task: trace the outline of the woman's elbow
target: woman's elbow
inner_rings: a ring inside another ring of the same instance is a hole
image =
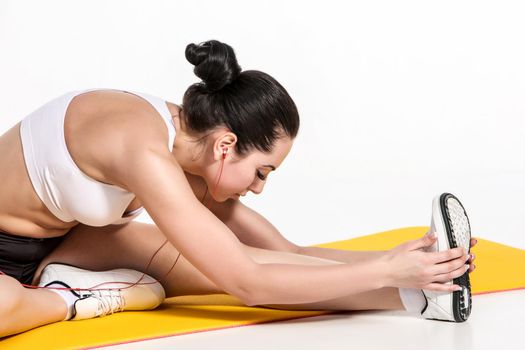
[[[244,290],[237,292],[234,296],[240,300],[244,305],[249,306],[253,306],[260,305],[260,304],[256,295],[256,292],[252,291],[249,291]]]
[[[239,276],[233,288],[225,288],[227,293],[235,297],[241,301],[244,305],[251,306],[260,305],[261,286],[259,277],[257,277],[261,275],[256,271],[252,271],[248,273],[246,272]]]

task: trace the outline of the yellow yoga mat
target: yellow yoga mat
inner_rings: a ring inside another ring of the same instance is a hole
[[[0,341],[0,349],[67,349],[90,348],[191,333],[313,316],[331,313],[324,311],[286,311],[244,306],[233,297],[226,295],[209,295],[207,296],[191,296],[171,298],[155,311],[118,313],[104,318],[70,322],[61,322],[41,327]],[[476,255],[476,270],[470,275],[473,295],[525,288],[525,250],[519,249],[478,238],[478,243],[472,250]],[[409,227],[342,241],[317,245],[322,247],[353,250],[386,250],[408,240],[419,238],[427,231],[429,227]]]

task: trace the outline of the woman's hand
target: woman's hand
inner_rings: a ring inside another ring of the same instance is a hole
[[[457,285],[449,284],[443,284],[462,275],[470,269],[466,262],[473,260],[465,251],[462,247],[452,249],[440,252],[425,252],[420,249],[433,245],[436,239],[435,235],[426,235],[419,239],[406,242],[386,252],[382,258],[385,259],[387,270],[387,285],[393,287],[426,289],[429,290],[450,292],[456,290]]]

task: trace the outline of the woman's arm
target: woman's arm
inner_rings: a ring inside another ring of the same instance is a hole
[[[384,251],[360,251],[342,250],[326,248],[305,246],[299,246],[289,241],[280,233],[278,229],[259,213],[245,205],[240,200],[229,200],[224,203],[218,203],[214,205],[214,212],[218,218],[226,224],[244,244],[255,247],[272,250],[283,251],[349,263],[354,263],[378,258],[384,254]]]
[[[186,179],[182,170],[168,150],[151,146],[148,150],[130,146],[123,158],[126,169],[121,169],[119,176],[126,187],[135,193],[159,228],[182,255],[193,265],[220,288],[226,292],[237,297],[248,305],[269,304],[290,304],[322,301],[396,284],[398,279],[414,285],[436,281],[435,275],[441,272],[442,268],[427,276],[423,273],[433,268],[437,261],[444,258],[443,253],[439,256],[421,252],[408,255],[397,252],[387,260],[377,259],[351,264],[344,264],[329,266],[307,266],[283,264],[258,264],[248,256],[239,240],[228,227],[198,201]],[[432,287],[444,289],[451,286],[433,284]],[[444,252],[457,254],[460,250]],[[151,140],[151,144],[155,145],[155,140]],[[449,254],[447,260],[451,259]]]
[[[120,176],[126,187],[135,193],[159,228],[188,261],[224,291],[237,297],[248,305],[267,304],[305,303],[326,300],[364,291],[380,288],[384,285],[386,279],[382,261],[372,261],[362,265],[306,266],[279,264],[257,264],[247,255],[240,242],[231,230],[197,200],[188,184],[183,171],[169,152],[161,150],[150,149],[141,151],[136,149],[125,156],[127,171],[121,170]]]
[[[260,214],[247,206],[240,201],[231,199],[223,203],[217,203],[214,207],[214,212],[220,220],[226,224],[242,243],[253,247],[271,250],[295,253],[299,253],[300,247],[286,239],[269,221]]]
[[[305,247],[300,247],[298,253],[300,254],[323,258],[343,262],[350,263],[354,263],[376,259],[382,257],[387,251],[375,250],[360,251],[348,250],[344,250],[329,248],[315,247],[307,246]]]
[[[240,241],[247,245],[265,249],[288,252],[322,258],[351,264],[381,258],[389,251],[379,250],[368,250],[364,251],[346,250],[309,246],[299,246],[287,240],[279,231],[279,230],[260,214],[242,203],[238,200],[228,200],[226,203],[214,203],[214,213],[233,231]],[[474,261],[474,257],[469,258],[470,267],[469,272],[473,271],[475,267],[472,263]],[[473,237],[470,244],[472,248],[476,245],[477,240]]]

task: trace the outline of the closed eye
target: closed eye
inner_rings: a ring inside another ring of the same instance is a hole
[[[257,170],[256,174],[257,176],[260,180],[264,181],[266,180],[266,176],[264,176],[261,172]]]

